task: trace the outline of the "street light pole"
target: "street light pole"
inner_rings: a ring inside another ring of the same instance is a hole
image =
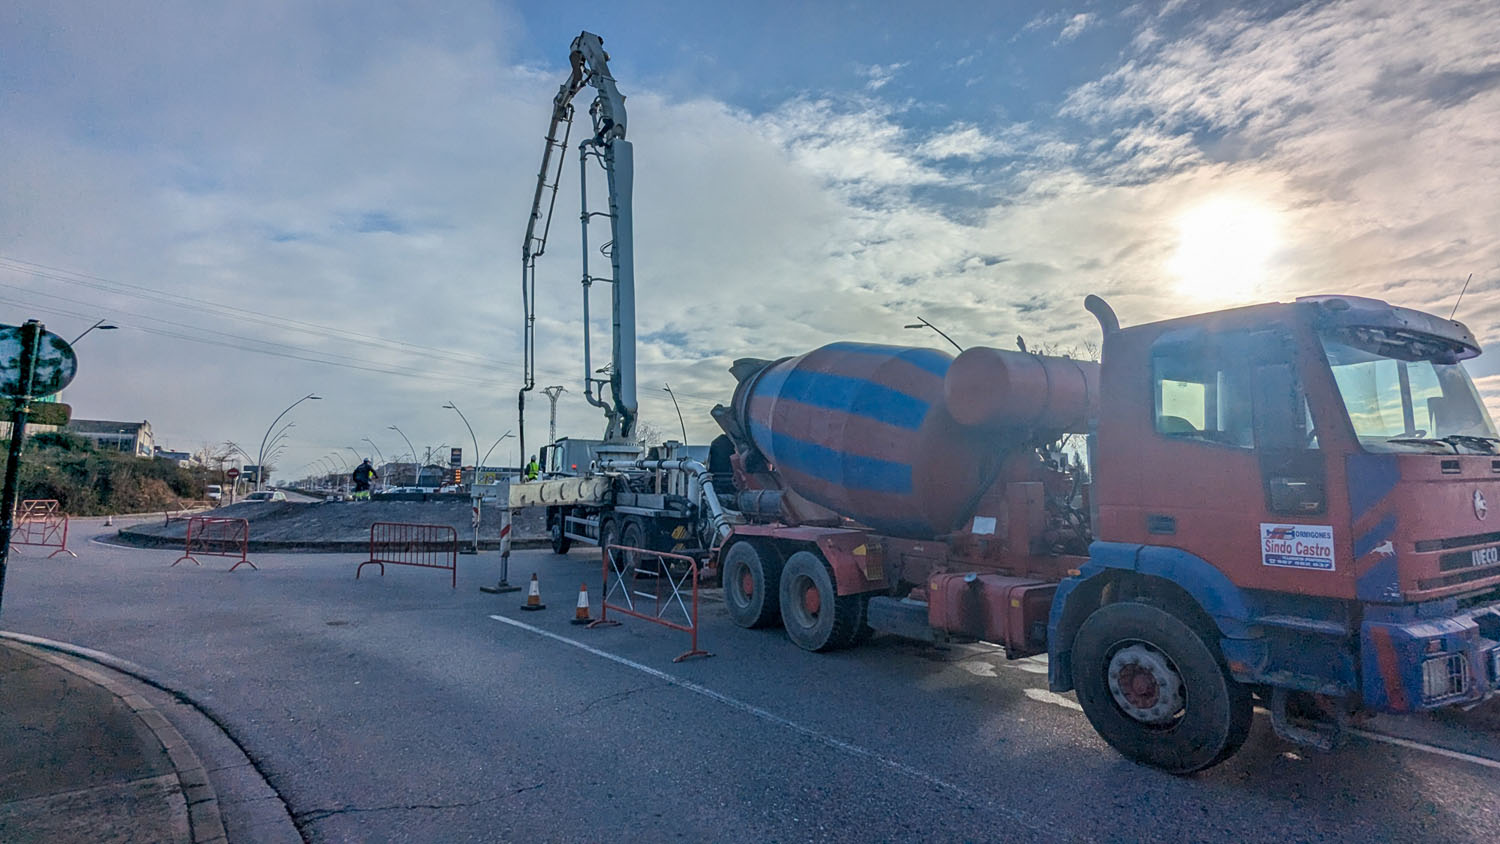
[[[268,428],[260,446],[257,468],[257,490],[263,489],[265,472],[264,459],[266,443],[275,427],[285,415],[298,405],[307,400],[321,400],[320,396],[310,393],[293,403],[278,415]]]
[[[498,446],[501,441],[514,436],[513,432],[507,431],[497,440],[485,454],[484,459],[480,463],[476,464],[476,476],[477,478],[478,467],[487,461],[494,448]]]
[[[964,351],[961,346],[944,332],[924,318],[919,316],[918,318],[919,322],[915,324],[908,324],[904,326],[907,329],[914,329],[929,328],[941,336],[956,348],[960,352]]]
[[[116,330],[118,326],[111,324],[106,324],[106,319],[100,319],[72,340],[69,345],[76,345],[82,338],[95,329],[102,330]]]
[[[378,460],[383,464],[385,463],[383,456],[383,454],[373,440],[367,437],[365,437],[361,440],[372,445],[376,452]]]
[[[471,491],[473,526],[474,535],[473,554],[477,555],[479,551],[479,536],[481,516],[481,498],[477,489],[479,463],[478,459],[479,455],[478,442],[471,425],[456,405],[451,401],[443,406],[446,409],[453,409],[460,417],[469,431],[474,445],[474,454],[476,461],[473,481],[470,486]]]
[[[682,415],[677,401],[669,383],[664,382],[664,391],[668,393],[672,400],[673,404],[678,416],[683,437],[682,444],[686,447],[688,439]]]
[[[413,463],[416,464],[418,460],[415,450],[411,443],[404,433],[396,425],[392,425],[387,428],[398,433],[406,443],[411,454]],[[415,472],[411,486],[420,486],[420,466],[414,466]]]

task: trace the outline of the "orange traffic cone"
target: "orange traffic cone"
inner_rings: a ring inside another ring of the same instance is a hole
[[[533,611],[545,609],[545,604],[541,603],[539,588],[538,576],[534,572],[530,581],[526,604],[521,607],[522,610]]]
[[[582,625],[591,623],[589,600],[586,583],[582,583],[580,587],[575,618],[570,621],[575,625]]]

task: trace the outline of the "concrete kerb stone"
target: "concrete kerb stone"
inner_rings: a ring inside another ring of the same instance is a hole
[[[175,726],[148,701],[111,677],[92,668],[80,661],[96,663],[152,686],[195,708],[212,722],[244,753],[243,744],[227,730],[220,719],[182,693],[166,685],[139,666],[102,652],[40,637],[0,630],[0,638],[31,656],[57,666],[114,694],[146,724],[161,744],[173,766],[186,804],[191,840],[196,844],[213,844],[227,840],[217,796],[203,763]]]
[[[16,641],[9,636],[3,636],[13,642],[10,646],[38,659],[45,661],[109,691],[128,706],[148,727],[166,751],[174,767],[189,814],[191,840],[197,844],[226,836],[217,811],[217,797],[205,780],[195,793],[200,804],[212,804],[211,811],[194,811],[197,807],[189,796],[188,784],[184,780],[185,775],[195,782],[204,779],[197,775],[203,771],[202,763],[174,726],[142,697],[133,693],[114,679],[79,663],[76,658]]]

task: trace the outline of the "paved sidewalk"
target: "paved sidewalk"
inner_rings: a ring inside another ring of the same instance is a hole
[[[211,844],[228,841],[215,779],[225,788],[240,831],[234,841],[301,841],[279,800],[229,740],[202,715],[152,687],[96,663],[0,637],[0,842],[172,842],[176,844]],[[172,714],[193,737],[193,746],[161,709],[192,710],[191,719],[178,710]],[[211,763],[207,767],[194,746],[208,747]]]

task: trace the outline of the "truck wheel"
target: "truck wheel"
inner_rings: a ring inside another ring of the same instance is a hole
[[[607,546],[621,544],[619,534],[618,523],[613,517],[601,517],[599,529],[599,546],[604,550]],[[614,564],[618,563],[623,566],[623,552],[605,550],[611,566],[611,578],[613,574]]]
[[[775,623],[779,618],[779,596],[782,562],[773,549],[759,546],[752,541],[739,541],[732,545],[725,554],[722,566],[722,578],[725,604],[732,621],[743,628],[761,628]]]
[[[1085,620],[1072,645],[1073,680],[1079,701],[1092,726],[1109,744],[1128,758],[1178,774],[1187,774],[1213,766],[1235,753],[1248,736],[1252,715],[1251,691],[1230,678],[1218,659],[1216,646],[1175,615],[1160,608],[1135,601],[1104,605]]]
[[[549,529],[549,536],[553,553],[560,555],[566,555],[570,549],[573,540],[564,534],[567,511],[561,510],[555,514],[554,520]]]
[[[852,644],[860,620],[858,606],[861,596],[838,596],[831,566],[818,555],[809,551],[798,551],[787,560],[781,572],[779,590],[780,613],[789,639],[803,649],[817,652],[840,649]]]
[[[632,517],[625,519],[621,534],[620,544],[627,547],[636,548],[648,548],[645,530],[639,519]],[[657,569],[657,561],[653,558],[647,558],[643,559],[643,555],[637,552],[625,552],[626,564],[632,571],[637,569],[654,573]]]

